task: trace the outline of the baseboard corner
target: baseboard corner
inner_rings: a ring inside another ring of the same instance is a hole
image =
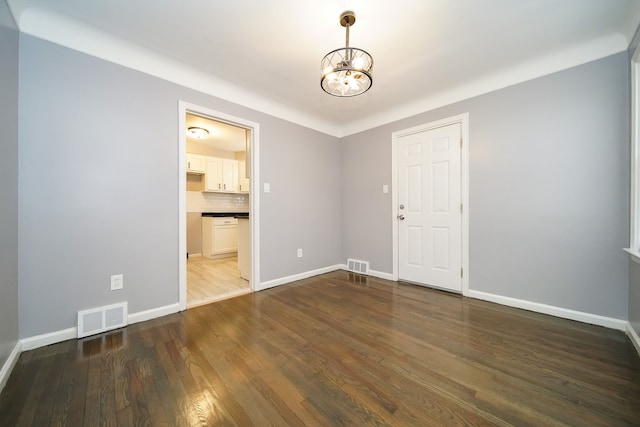
[[[15,345],[4,364],[0,370],[0,392],[3,390],[17,362],[22,351],[22,346],[20,341],[18,340]]]
[[[633,327],[630,322],[626,322],[626,326],[625,331],[630,340],[638,353],[639,357],[640,355],[640,337]]]

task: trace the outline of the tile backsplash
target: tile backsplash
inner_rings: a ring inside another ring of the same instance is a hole
[[[186,202],[187,212],[249,212],[249,194],[243,194],[211,193],[196,191],[187,191]]]

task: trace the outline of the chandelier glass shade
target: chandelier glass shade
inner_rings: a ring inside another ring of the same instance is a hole
[[[321,86],[324,91],[332,95],[340,97],[350,97],[359,95],[369,90],[373,82],[372,76],[373,60],[370,54],[363,50],[358,48],[349,47],[349,29],[355,22],[355,13],[348,11],[342,14],[340,18],[340,24],[346,28],[346,45],[344,48],[336,49],[330,52],[322,59],[321,64],[322,73],[321,82]]]

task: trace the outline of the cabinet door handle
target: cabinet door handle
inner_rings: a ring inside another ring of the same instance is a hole
[[[224,184],[224,188],[226,191],[226,184]]]
[[[191,169],[190,162],[188,162],[188,169]]]
[[[221,189],[221,186],[219,182],[218,187],[218,189]]]

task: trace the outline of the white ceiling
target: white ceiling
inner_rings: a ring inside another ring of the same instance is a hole
[[[186,129],[193,127],[199,127],[205,129],[209,132],[205,138],[201,139],[193,138],[187,132],[187,142],[227,151],[238,152],[242,152],[246,150],[247,133],[246,129],[218,121],[196,115],[187,113],[186,116]]]
[[[394,0],[284,0],[182,1],[158,0],[7,0],[21,31],[167,79],[336,136],[343,136],[443,105],[623,51],[627,48],[640,21],[640,0]],[[368,51],[374,57],[373,86],[369,92],[354,98],[334,98],[320,89],[320,60],[328,51],[344,46],[345,29],[338,24],[339,15],[346,10],[353,10],[358,18],[350,33],[351,45]]]

